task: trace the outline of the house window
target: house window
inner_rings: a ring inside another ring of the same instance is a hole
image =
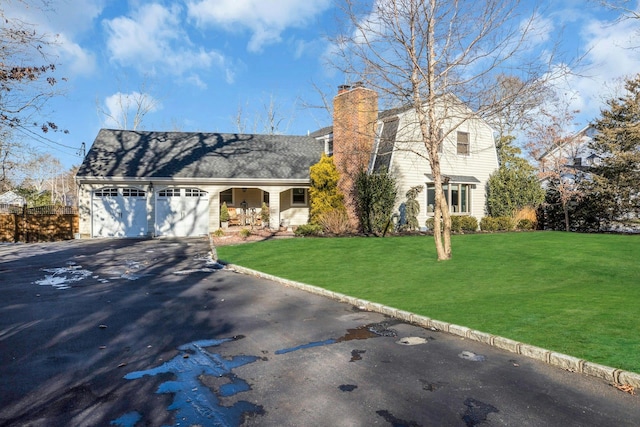
[[[463,184],[451,183],[449,184],[443,184],[443,192],[451,213],[470,213],[470,190],[472,186],[469,184]],[[427,213],[434,213],[435,201],[435,184],[428,184],[426,196],[427,198]]]
[[[220,204],[225,203],[228,205],[233,205],[233,189],[229,189],[224,191],[220,192]]]
[[[576,166],[581,166],[582,164],[582,158],[580,157],[575,157],[573,160],[573,165]]]
[[[458,131],[457,134],[457,154],[460,155],[469,155],[470,153],[469,133],[465,132],[462,132]]]
[[[293,188],[292,191],[292,205],[306,205],[307,203],[307,190],[304,188]]]
[[[162,190],[158,193],[159,198],[160,197],[179,197],[180,195],[180,189],[178,188],[170,188]]]
[[[99,190],[95,191],[95,196],[100,197],[115,197],[119,194],[117,188],[106,188]]]
[[[145,197],[145,191],[133,188],[126,188],[124,189],[123,190],[123,196],[126,197]]]
[[[207,192],[199,189],[193,188],[189,188],[185,189],[185,197],[205,197],[207,196]]]
[[[263,191],[262,194],[262,201],[267,205],[269,205],[269,192],[265,191]]]

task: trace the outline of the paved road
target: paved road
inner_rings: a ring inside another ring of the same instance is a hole
[[[334,426],[635,426],[640,424],[640,398],[621,392],[601,380],[569,372],[455,336],[423,329],[289,287],[213,267],[207,260],[208,241],[192,240],[101,240],[0,246],[0,426],[159,426],[163,425]]]

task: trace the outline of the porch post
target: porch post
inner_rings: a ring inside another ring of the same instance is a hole
[[[269,228],[276,230],[278,230],[280,226],[280,191],[273,189],[269,193]]]

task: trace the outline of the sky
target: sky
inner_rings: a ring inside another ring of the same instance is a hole
[[[45,11],[11,0],[3,6],[5,13],[36,25],[38,31],[57,36],[52,53],[58,74],[66,79],[57,86],[64,93],[47,104],[47,118],[70,133],[48,133],[49,140],[25,141],[56,157],[67,167],[81,163],[82,143],[88,151],[100,128],[118,126],[100,111],[117,113],[118,101],[142,93],[152,106],[138,129],[216,132],[238,132],[237,118],[239,113],[246,133],[264,133],[264,117],[271,103],[275,108],[280,133],[301,135],[331,124],[328,112],[310,106],[321,105],[320,91],[332,98],[338,87],[349,79],[327,63],[333,46],[326,35],[336,35],[336,23],[341,16],[334,0],[129,0],[50,0],[50,9]],[[619,14],[600,8],[597,0],[551,0],[542,4],[537,21],[540,54],[556,43],[567,57],[582,57],[577,73],[563,81],[559,90],[580,113],[577,119],[579,127],[594,119],[620,78],[638,73],[640,66],[640,20],[618,20]],[[639,10],[636,2],[629,7]]]

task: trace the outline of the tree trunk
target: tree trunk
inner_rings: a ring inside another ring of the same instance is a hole
[[[564,214],[565,226],[565,231],[569,232],[570,230],[570,225],[568,207],[568,203],[564,202],[562,205]]]

